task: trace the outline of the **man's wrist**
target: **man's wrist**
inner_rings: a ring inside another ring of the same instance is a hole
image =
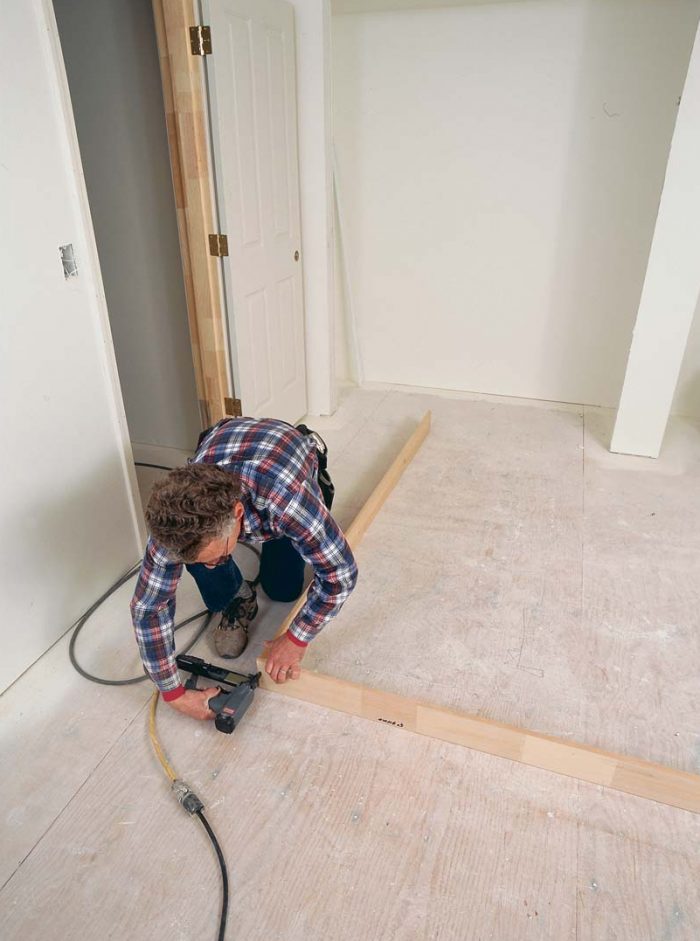
[[[180,698],[186,691],[184,686],[181,683],[177,688],[170,690],[165,691],[161,691],[162,698],[166,702],[172,702]]]

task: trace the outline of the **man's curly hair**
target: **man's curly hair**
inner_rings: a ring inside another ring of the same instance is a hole
[[[197,463],[174,469],[154,485],[145,514],[149,532],[158,543],[177,556],[179,560],[188,563],[194,562],[200,551],[213,540],[226,536],[233,525],[235,504],[241,497],[240,483],[236,475],[216,465]]]

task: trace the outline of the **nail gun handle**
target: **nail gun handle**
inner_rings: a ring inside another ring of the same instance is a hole
[[[207,703],[208,707],[212,712],[217,713],[220,711],[227,698],[227,694],[219,687],[219,694],[209,699]]]

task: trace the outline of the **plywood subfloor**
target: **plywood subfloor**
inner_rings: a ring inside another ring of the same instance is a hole
[[[164,711],[159,726],[177,770],[201,793],[230,861],[233,891],[231,937],[296,941],[376,939],[548,939],[552,941],[655,938],[694,939],[700,927],[700,866],[697,856],[700,818],[451,746],[261,692],[240,731],[230,738]],[[0,893],[0,915],[6,941],[43,938],[214,938],[218,892],[216,867],[205,838],[174,802],[148,748],[144,709],[133,720],[33,852]]]
[[[310,646],[305,665],[321,672],[518,725],[694,771],[700,770],[700,685],[700,436],[697,424],[674,421],[660,462],[610,455],[606,450],[613,413],[575,408],[391,394],[374,410],[371,422],[342,457],[336,476],[341,488],[347,474],[357,494],[372,475],[356,473],[367,452],[404,438],[427,407],[433,410],[432,433],[362,541],[358,554],[360,583],[338,619]]]
[[[200,791],[230,860],[233,890],[231,937],[257,939],[344,939],[472,941],[694,939],[700,935],[699,817],[261,692],[241,729],[230,738],[161,709],[161,736],[179,771]],[[0,784],[4,805],[0,827],[0,921],[3,938],[214,938],[218,894],[217,870],[207,843],[172,799],[146,742],[147,685],[110,689],[90,685],[71,672],[65,637],[0,698]],[[662,571],[654,567],[643,594],[617,588],[615,572],[631,558],[616,551],[622,539],[639,566],[649,565],[640,531],[652,496],[661,509],[669,569],[691,574],[693,552],[679,546],[694,524],[683,502],[693,489],[687,427],[675,425],[662,477],[654,480],[655,466],[619,465],[602,450],[607,418],[586,415],[587,453],[599,455],[584,471],[601,501],[616,481],[622,521],[602,531],[594,554],[608,589],[596,589],[598,629],[574,650],[589,651],[576,675],[584,691],[599,657],[611,678],[595,688],[616,713],[600,730],[601,738],[618,733],[629,711],[631,679],[647,676],[661,712],[693,692],[680,681],[666,692],[653,676],[655,661],[687,628],[678,611],[692,600],[690,582],[664,595]],[[482,587],[502,591],[508,565],[527,561],[526,539],[564,573],[574,509],[554,531],[555,548],[549,546],[542,524],[527,516],[511,458],[489,463],[481,436],[494,436],[498,421],[471,438],[460,432],[477,479],[493,476],[503,515],[493,518],[477,499],[468,514],[494,554],[481,582],[476,561],[467,571],[487,638],[469,680],[498,718],[513,718],[524,701],[548,722],[557,710],[505,695],[548,677],[537,656],[548,650],[538,628],[523,640],[520,666],[543,669],[544,677],[517,669],[492,616],[499,611]],[[339,496],[335,511],[346,524],[354,515],[425,407],[455,409],[472,403],[363,390],[351,394],[331,419],[314,420],[328,438]],[[404,630],[401,649],[370,647],[392,629],[388,616],[371,630],[349,610],[338,623],[333,655],[367,683],[370,669],[388,688],[398,675],[422,696],[444,690],[420,657],[407,666],[408,633]],[[78,646],[84,665],[108,676],[126,676],[140,669],[126,612],[130,589],[126,587],[99,612]],[[429,547],[438,548],[439,527],[426,508],[437,491],[434,483],[400,514],[390,509],[388,533],[409,518],[423,519]],[[272,634],[287,608],[264,602],[242,669],[251,669],[264,638]],[[574,439],[578,413],[566,409],[532,419],[543,437]],[[566,481],[567,495],[551,498],[553,508],[566,507],[576,462],[560,455],[555,481]],[[524,605],[533,596],[537,562],[532,558],[513,589]],[[655,708],[630,730],[643,729],[638,750],[660,740]],[[181,617],[200,608],[193,583],[185,576],[177,597]],[[399,545],[397,561],[381,578],[388,591],[415,559]],[[420,624],[418,585],[400,607],[401,625]],[[387,518],[382,512],[362,544],[378,558],[395,550],[371,542]],[[675,740],[679,762],[689,764],[693,740],[682,728]],[[342,656],[346,637],[362,631],[367,640],[356,657]],[[530,413],[553,410],[527,408],[509,416],[519,442]],[[415,578],[443,570],[425,553]],[[525,475],[536,476],[536,458],[523,442]],[[442,606],[451,595],[448,578],[432,597]],[[354,603],[359,613],[370,580],[362,580]],[[547,485],[532,483],[540,507],[546,504]],[[520,540],[507,528],[511,517],[522,520]],[[572,580],[563,580],[562,597],[576,599]],[[693,670],[692,646],[678,678]],[[239,561],[250,575],[255,566],[242,550]],[[211,658],[208,637],[194,651]],[[414,491],[395,493],[401,510]],[[541,604],[558,604],[552,586]],[[508,437],[502,429],[495,438],[499,448]],[[629,472],[644,486],[631,490]],[[448,515],[444,539],[454,538]],[[550,651],[552,671],[562,660]]]

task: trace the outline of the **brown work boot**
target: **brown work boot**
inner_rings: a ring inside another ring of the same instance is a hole
[[[239,657],[247,647],[249,624],[257,614],[258,608],[255,590],[249,582],[244,581],[238,593],[223,613],[219,624],[213,632],[213,640],[215,649],[218,655],[225,659],[233,659]]]

